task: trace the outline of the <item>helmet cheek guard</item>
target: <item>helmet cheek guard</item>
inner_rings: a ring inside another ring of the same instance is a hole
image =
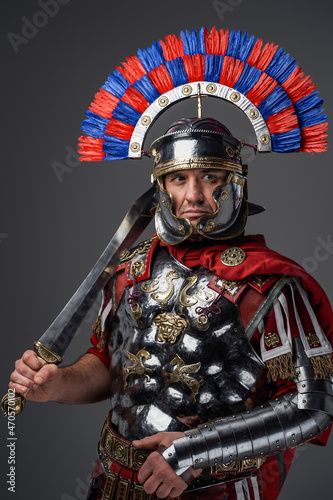
[[[160,178],[157,178],[156,187],[157,185],[157,205],[155,213],[155,223],[156,231],[160,240],[167,244],[172,245],[178,244],[185,240],[191,235],[193,230],[189,219],[177,217],[173,212],[172,208],[173,202],[171,193],[170,193],[161,186]]]
[[[217,208],[214,214],[210,217],[201,217],[197,222],[197,232],[203,236],[211,239],[220,240],[228,239],[237,236],[243,232],[246,224],[248,212],[247,204],[244,198],[244,188],[246,177],[230,173],[225,184],[216,187],[213,193],[213,198],[216,204]]]

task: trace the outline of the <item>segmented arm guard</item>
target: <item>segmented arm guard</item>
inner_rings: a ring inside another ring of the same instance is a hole
[[[307,442],[327,429],[333,420],[333,378],[315,380],[312,365],[305,353],[298,338],[294,346],[296,354],[296,360],[295,364],[298,377],[296,381],[298,391],[286,394],[252,410],[199,425],[198,428],[187,431],[185,437],[174,441],[173,445],[163,452],[163,456],[176,473],[180,475],[191,466],[196,469],[234,461],[272,455]]]

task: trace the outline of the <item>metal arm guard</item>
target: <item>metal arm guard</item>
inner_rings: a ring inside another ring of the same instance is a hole
[[[300,339],[296,339],[294,343],[294,351],[297,355],[295,365],[298,376],[296,382],[298,391],[288,393],[252,410],[220,419],[201,425],[194,429],[185,432],[185,437],[175,440],[172,446],[163,452],[163,456],[176,473],[180,475],[191,466],[195,469],[224,464],[234,461],[272,455],[307,442],[327,429],[333,420],[333,379],[314,380],[314,374],[311,362],[305,354]]]

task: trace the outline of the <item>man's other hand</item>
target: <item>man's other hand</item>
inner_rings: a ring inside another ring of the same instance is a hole
[[[178,476],[175,473],[163,457],[158,451],[154,451],[149,456],[139,472],[138,479],[144,485],[144,489],[147,494],[151,494],[156,493],[157,498],[164,498],[168,496],[173,497],[177,497],[189,486]],[[133,447],[140,449],[151,449],[156,450],[160,449],[162,451],[172,445],[173,441],[186,435],[182,432],[161,432],[154,435],[139,440],[133,441]],[[194,477],[198,476],[202,470],[194,470],[191,468],[191,472]]]

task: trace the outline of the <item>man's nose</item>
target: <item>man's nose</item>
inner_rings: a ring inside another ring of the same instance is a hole
[[[198,180],[194,179],[189,180],[189,181],[187,185],[186,194],[186,200],[191,203],[201,203],[204,201],[204,197],[202,188],[201,184]]]

